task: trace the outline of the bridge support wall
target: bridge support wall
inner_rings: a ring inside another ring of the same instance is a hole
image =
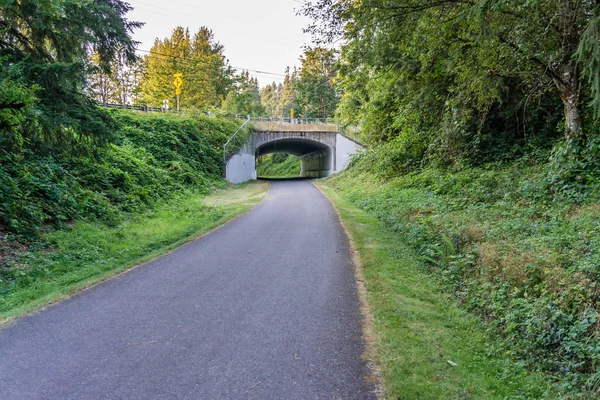
[[[351,156],[359,152],[363,148],[359,144],[339,133],[337,133],[336,136],[335,159],[335,164],[334,173],[340,172],[345,169],[350,161]]]
[[[235,184],[241,183],[257,179],[255,165],[255,158],[254,154],[241,153],[233,155],[226,164],[225,176],[228,181]]]
[[[333,156],[331,150],[325,151],[318,151],[300,157],[301,161],[301,169],[300,176],[310,178],[319,178],[328,176],[333,173]]]

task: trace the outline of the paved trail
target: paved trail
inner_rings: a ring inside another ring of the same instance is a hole
[[[347,241],[334,211],[326,198],[306,180],[273,182],[269,197],[249,213],[223,227],[148,264],[45,310],[23,318],[0,330],[0,399],[354,399],[374,399],[364,378],[368,373],[360,358],[364,349],[361,337],[359,304]]]

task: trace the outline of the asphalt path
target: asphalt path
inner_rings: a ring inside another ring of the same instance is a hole
[[[0,329],[0,399],[374,399],[367,377],[369,373],[361,358],[364,348],[361,332],[359,302],[349,246],[336,214],[328,200],[308,181],[273,181],[268,198],[242,217],[166,255],[60,303],[20,319]]]

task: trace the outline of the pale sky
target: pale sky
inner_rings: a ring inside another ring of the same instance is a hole
[[[261,87],[274,81],[282,83],[286,66],[299,66],[299,58],[302,53],[302,45],[310,45],[310,36],[302,32],[310,20],[296,15],[296,10],[302,6],[303,0],[151,0],[127,0],[135,9],[126,15],[129,20],[145,22],[145,26],[134,33],[134,39],[141,42],[139,49],[150,50],[155,37],[164,38],[170,36],[172,29],[178,25],[189,27],[191,35],[203,25],[213,30],[216,40],[224,46],[224,52],[231,65],[235,67],[278,74],[272,75],[250,71],[251,75],[258,78]]]

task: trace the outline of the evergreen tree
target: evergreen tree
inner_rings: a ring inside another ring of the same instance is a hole
[[[243,71],[238,77],[237,76],[235,89],[231,90],[223,103],[221,108],[222,112],[231,115],[241,115],[258,116],[264,114],[264,108],[261,102],[260,92],[257,79],[250,77],[248,71]]]
[[[261,102],[265,110],[266,115],[271,118],[276,117],[282,117],[276,114],[277,111],[280,92],[280,86],[274,82],[266,86],[261,90],[260,94],[261,98]]]
[[[117,104],[128,105],[133,104],[134,100],[138,95],[138,89],[142,71],[142,65],[141,60],[128,64],[122,53],[119,53],[117,59],[112,62],[109,71],[105,71],[99,64],[97,55],[93,55],[91,59],[90,76],[89,74],[87,90],[99,104]]]
[[[333,117],[339,100],[338,91],[334,82],[337,73],[336,64],[337,59],[335,51],[317,47],[313,49],[309,48],[305,50],[304,54],[301,58],[301,69],[299,75],[299,79],[295,85],[297,97],[296,103],[299,109],[302,110],[302,116],[306,118],[322,118]]]
[[[182,108],[203,109],[218,108],[233,85],[233,72],[223,54],[223,46],[215,41],[213,31],[203,26],[191,37],[188,29],[180,26],[174,29],[170,38],[156,39],[148,55],[144,57],[144,72],[139,87],[139,102],[153,106],[160,107],[165,99],[169,100],[172,105],[176,103],[175,87],[173,86],[174,74],[183,73],[183,83],[180,104]]]
[[[298,79],[298,73],[295,67],[291,72],[289,67],[286,68],[284,81],[280,91],[278,103],[276,110],[276,115],[286,118],[289,118],[291,109],[294,109],[295,115],[301,115],[301,110],[297,107],[296,98],[297,98],[296,91],[296,83]]]
[[[0,5],[0,71],[0,124],[3,147],[21,146],[27,144],[53,152],[69,149],[89,150],[109,139],[111,135],[110,118],[106,113],[96,107],[94,102],[83,90],[87,81],[86,66],[92,54],[97,54],[97,63],[106,73],[110,72],[112,62],[120,52],[126,62],[135,62],[135,43],[130,35],[141,23],[128,21],[124,15],[132,8],[122,0],[101,0],[93,1],[71,0],[21,1],[1,0]]]

